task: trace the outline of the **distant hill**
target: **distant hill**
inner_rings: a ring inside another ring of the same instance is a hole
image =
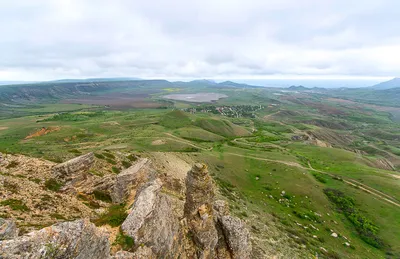
[[[400,78],[394,78],[388,81],[383,82],[370,87],[370,88],[378,90],[383,90],[395,88],[400,88]]]
[[[50,83],[55,82],[60,83],[64,83],[83,82],[104,82],[123,81],[138,80],[142,80],[143,79],[133,77],[122,77],[118,78],[96,78],[78,79],[65,79],[55,80],[43,82],[44,83]]]

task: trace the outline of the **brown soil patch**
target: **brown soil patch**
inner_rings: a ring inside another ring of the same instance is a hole
[[[5,130],[9,128],[7,127],[1,127],[0,125],[0,130]]]
[[[164,140],[154,140],[156,141],[152,141],[151,145],[162,145],[166,144],[166,141]]]
[[[44,127],[37,131],[31,134],[24,138],[26,139],[24,140],[29,139],[36,137],[42,136],[55,131],[58,131],[62,128],[58,126],[54,127],[47,127],[49,128]]]

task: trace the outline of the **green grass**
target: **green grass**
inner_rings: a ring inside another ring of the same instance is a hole
[[[121,230],[120,231],[119,233],[118,233],[114,242],[113,245],[119,245],[122,249],[123,250],[128,251],[132,251],[134,246],[134,240],[130,236],[123,234]]]
[[[188,140],[192,140],[198,142],[214,142],[224,140],[224,137],[202,129],[201,128],[193,127],[186,127],[176,130],[174,133],[180,137],[181,137]]]
[[[12,210],[19,211],[29,211],[29,209],[25,204],[23,201],[15,199],[8,199],[0,202],[0,205],[5,206],[9,206]]]
[[[58,192],[63,186],[64,185],[56,180],[56,179],[51,178],[45,181],[45,187],[50,190],[56,192]]]
[[[244,128],[240,126],[234,124],[227,120],[221,119],[203,118],[201,118],[196,120],[194,124],[199,127],[207,131],[226,137],[247,136],[251,134]]]
[[[101,215],[98,219],[94,220],[94,223],[98,226],[105,225],[109,225],[112,227],[117,227],[121,225],[128,215],[125,208],[125,204],[120,204],[118,205],[112,205],[109,207],[107,212]]]
[[[160,121],[160,125],[164,126],[164,127],[172,129],[181,128],[189,125],[190,123],[191,125],[191,121],[187,114],[179,110],[175,110],[165,114]]]

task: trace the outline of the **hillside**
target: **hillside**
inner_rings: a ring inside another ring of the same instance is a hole
[[[388,81],[383,82],[370,87],[371,88],[377,90],[384,90],[394,88],[400,88],[400,78],[394,78]]]

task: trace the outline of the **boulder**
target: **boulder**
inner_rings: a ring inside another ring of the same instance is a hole
[[[203,164],[198,163],[188,172],[186,180],[186,199],[184,207],[184,215],[187,219],[189,227],[195,243],[198,248],[198,252],[197,256],[200,258],[213,258],[215,248],[218,242],[218,233],[214,222],[213,203],[215,195],[213,183],[211,178],[208,173],[207,166]]]
[[[17,237],[18,235],[18,230],[14,221],[0,218],[0,240],[12,239]]]
[[[176,246],[174,244],[179,228],[179,224],[177,219],[172,212],[172,207],[170,197],[160,193],[160,190],[162,185],[161,180],[157,179],[144,186],[137,194],[131,212],[121,226],[123,232],[134,239],[135,244],[140,245],[144,245],[150,248],[157,258],[165,258],[174,254]]]
[[[151,169],[151,161],[146,158],[138,160],[138,162],[123,171],[117,175],[114,186],[112,190],[111,196],[114,203],[120,203],[124,202],[129,195],[132,188],[139,188],[141,184],[148,182],[155,174],[153,169]]]
[[[220,217],[220,221],[222,228],[224,236],[233,259],[244,259],[251,258],[252,247],[250,239],[250,234],[243,221],[236,217],[228,215]]]
[[[73,184],[77,182],[81,181],[85,179],[85,174],[92,166],[94,162],[94,155],[92,152],[87,154],[77,157],[65,162],[57,165],[52,168],[52,174],[55,179],[60,182],[65,183],[71,183]]]
[[[77,221],[59,223],[11,240],[0,241],[0,258],[28,258],[32,259],[47,258],[65,258],[88,259],[109,259],[110,249],[108,235],[98,228],[88,220],[75,220]]]

